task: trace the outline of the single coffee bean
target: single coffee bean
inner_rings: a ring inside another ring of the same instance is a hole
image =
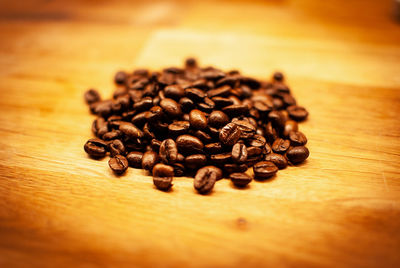
[[[195,105],[194,101],[186,97],[184,97],[179,100],[179,104],[180,104],[183,111],[186,112],[190,112],[193,108],[194,110]]]
[[[135,151],[128,153],[126,157],[130,166],[134,168],[141,168],[142,164],[142,161],[143,153],[138,151]]]
[[[215,103],[210,99],[211,98],[205,97],[203,101],[204,102],[202,102],[198,104],[198,109],[202,111],[207,113],[211,113],[215,107]]]
[[[213,172],[215,172],[216,176],[216,180],[219,180],[223,178],[223,173],[221,169],[215,166],[209,165],[202,168],[207,168]]]
[[[289,138],[292,146],[298,146],[305,145],[307,143],[307,139],[305,135],[302,132],[298,131],[292,131],[291,133],[290,131]]]
[[[148,151],[144,153],[142,159],[142,168],[146,170],[151,171],[155,165],[156,164],[159,162],[159,157],[157,153],[153,151]]]
[[[87,104],[90,104],[98,102],[101,100],[101,97],[97,90],[93,89],[90,89],[86,91],[84,95],[84,98]]]
[[[170,139],[165,139],[161,144],[159,150],[159,155],[161,159],[163,162],[168,164],[172,164],[175,162],[176,162],[178,154],[178,149],[176,144],[174,140]]]
[[[276,129],[283,129],[285,125],[285,118],[283,114],[279,111],[272,111],[268,114],[268,118],[269,120]]]
[[[193,154],[195,155],[190,155],[185,158],[185,164],[186,168],[194,170],[196,170],[201,167],[202,167],[206,164],[207,160],[206,156],[203,154]]]
[[[223,145],[232,145],[236,143],[239,139],[241,135],[241,132],[238,126],[234,123],[229,123],[223,127],[219,135],[219,139]]]
[[[92,139],[89,139],[84,146],[84,149],[86,153],[90,156],[94,158],[100,158],[105,156],[107,152],[107,143],[100,139],[96,138]]]
[[[212,190],[217,179],[217,171],[216,173],[214,169],[211,169],[207,167],[203,167],[197,171],[194,181],[194,188],[201,194],[206,194],[210,192]]]
[[[236,143],[232,148],[232,160],[237,163],[245,163],[247,159],[247,148],[244,144],[238,143]]]
[[[196,129],[203,129],[207,127],[207,119],[205,113],[197,109],[195,109],[191,111],[189,115],[190,126]]]
[[[180,163],[175,163],[173,164],[174,172],[175,176],[176,176],[180,177],[185,175],[185,173],[186,169],[184,165]]]
[[[289,133],[293,131],[298,131],[298,123],[296,121],[292,120],[287,120],[284,127],[283,135],[286,137],[287,137],[291,134]]]
[[[232,104],[234,105],[230,105],[223,108],[223,109],[221,110],[227,114],[232,117],[235,116],[245,115],[249,112],[249,108],[247,105],[237,104]]]
[[[256,163],[253,167],[253,169],[254,175],[256,179],[265,179],[275,175],[278,170],[278,169],[274,163],[269,161],[263,161]]]
[[[150,112],[146,113],[147,118],[146,119],[150,122],[155,122],[162,119],[163,115],[164,115],[163,110],[160,106],[154,106],[148,111]]]
[[[120,85],[124,84],[128,76],[127,75],[124,71],[119,71],[115,74],[114,81],[115,83]]]
[[[235,164],[227,163],[229,164],[224,164],[223,167],[224,171],[228,174],[242,172],[246,172],[248,168],[247,164]]]
[[[250,157],[261,155],[263,152],[263,148],[257,147],[251,146],[253,147],[247,147],[247,156]],[[269,146],[267,143],[266,146],[268,145]]]
[[[287,108],[289,115],[292,119],[297,121],[301,121],[305,120],[308,116],[308,114],[307,110],[303,107],[295,105],[292,105]]]
[[[211,162],[216,165],[223,165],[230,161],[232,156],[230,151],[229,153],[224,153],[212,155],[210,157]]]
[[[282,82],[284,79],[284,75],[280,72],[275,72],[273,75],[273,80],[277,82]]]
[[[302,162],[307,159],[309,155],[309,151],[307,147],[303,146],[290,147],[286,154],[286,156],[290,162],[294,164],[298,164]]]
[[[129,138],[140,138],[143,136],[143,132],[134,125],[130,123],[126,123],[126,122],[119,126],[119,130]]]
[[[202,130],[198,130],[192,133],[192,134],[198,138],[204,143],[208,143],[213,141],[213,139],[209,134]]]
[[[157,177],[153,176],[153,183],[156,187],[158,189],[162,191],[167,191],[172,187],[172,183],[173,177]]]
[[[109,148],[110,154],[111,156],[120,155],[125,155],[126,151],[125,152],[125,147],[122,141],[117,139],[115,139],[109,144]]]
[[[134,104],[133,107],[137,112],[140,112],[148,110],[153,106],[153,99],[150,97],[144,97],[144,98]]]
[[[177,145],[180,152],[185,154],[196,153],[201,153],[203,149],[204,146],[200,139],[194,136],[185,134],[185,135],[178,136],[176,140]]]
[[[125,172],[129,165],[127,160],[124,156],[120,155],[116,155],[112,157],[111,157],[108,163],[113,172],[120,175],[121,174]]]
[[[263,154],[268,154],[272,153],[272,149],[270,145],[269,145],[267,142],[263,148]]]
[[[152,170],[152,173],[154,177],[173,177],[174,175],[174,170],[172,166],[160,163],[159,163],[155,165]]]
[[[256,147],[264,147],[266,143],[266,139],[261,135],[255,134],[257,135],[253,135],[249,140],[248,138],[248,144],[251,148],[253,146]]]
[[[231,87],[227,85],[214,89],[210,90],[207,93],[208,97],[212,98],[215,97],[224,97],[229,95],[230,93]]]
[[[166,87],[165,86],[164,93],[166,98],[171,98],[177,100],[178,100],[183,97],[184,97],[185,93],[184,89],[181,86],[177,85],[171,85]]]
[[[204,146],[204,152],[209,155],[213,154],[217,154],[222,152],[222,146],[220,142],[216,142],[218,143],[211,143]]]
[[[107,117],[112,113],[112,109],[111,104],[112,106],[112,101],[108,100],[104,101],[100,101],[92,104],[90,105],[94,105],[93,108],[94,113],[98,115],[103,117]]]
[[[212,97],[211,99],[213,100],[216,106],[216,107],[221,108],[228,106],[233,104],[233,101],[231,99],[223,97]]]
[[[283,169],[287,167],[288,163],[286,157],[280,154],[272,153],[266,155],[264,160],[267,161],[273,162],[278,168],[279,169]]]
[[[156,139],[152,139],[150,143],[151,149],[155,152],[159,152],[161,145],[162,142]]]
[[[196,102],[198,101],[202,101],[206,96],[205,92],[200,89],[196,88],[188,88],[186,89],[185,90],[185,96],[191,99]]]
[[[241,131],[241,135],[240,138],[246,139],[252,137],[256,132],[256,128],[250,121],[242,120],[232,120],[232,122],[236,124]]]
[[[187,133],[190,127],[190,123],[187,121],[176,121],[172,123],[168,126],[168,129],[170,134],[175,136],[180,135]]]
[[[105,133],[102,137],[102,139],[106,141],[110,141],[112,140],[121,138],[122,136],[123,135],[121,131],[117,130],[112,130],[112,131]]]
[[[288,149],[290,145],[290,141],[289,140],[285,140],[281,138],[279,138],[275,140],[271,147],[272,147],[272,149],[275,153],[279,153],[281,154],[285,153]]]
[[[166,114],[173,117],[178,117],[182,115],[182,111],[180,105],[174,100],[169,98],[165,98],[160,101],[160,105],[163,109]]]
[[[214,111],[209,115],[208,120],[208,124],[211,126],[218,128],[224,126],[229,123],[229,118],[224,112],[220,111],[216,110],[218,111]]]
[[[248,185],[252,180],[252,178],[248,175],[245,173],[233,173],[229,176],[231,180],[236,187],[244,187]]]

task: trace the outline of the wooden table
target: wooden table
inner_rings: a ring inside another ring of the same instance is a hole
[[[281,266],[336,267],[400,267],[400,261],[400,101],[400,26],[390,16],[390,1],[275,1],[153,1],[149,2],[73,1],[1,1],[0,10],[0,267],[277,267]],[[284,70],[298,102],[310,110],[310,118],[300,126],[309,139],[310,159],[299,167],[290,167],[282,171],[271,181],[252,183],[248,190],[237,190],[227,179],[219,182],[210,196],[196,195],[190,178],[177,178],[172,192],[166,193],[155,190],[151,178],[141,170],[130,169],[124,177],[116,178],[109,170],[106,160],[99,162],[89,159],[83,151],[83,144],[91,136],[90,125],[93,119],[83,101],[82,94],[89,87],[97,87],[106,98],[113,92],[112,75],[119,69],[129,70],[141,66],[156,69],[163,66],[178,65],[189,55],[197,56],[203,65],[213,65],[226,69],[237,68],[249,75],[267,79],[275,69]]]

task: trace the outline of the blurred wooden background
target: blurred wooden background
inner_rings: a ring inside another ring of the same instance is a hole
[[[400,267],[400,121],[400,26],[392,17],[392,1],[338,0],[334,1],[288,0],[252,1],[0,1],[0,267],[237,267],[293,266],[324,267]],[[89,87],[97,87],[106,98],[113,92],[112,77],[116,70],[138,67],[156,68],[181,64],[186,56],[197,56],[202,64],[230,69],[237,68],[249,75],[266,78],[275,70],[284,70],[298,102],[310,110],[310,119],[299,127],[309,137],[310,159],[300,167],[284,169],[275,179],[264,183],[254,182],[248,190],[236,190],[228,180],[219,181],[210,197],[196,195],[190,178],[177,178],[171,194],[153,190],[152,180],[143,171],[130,169],[124,177],[116,178],[109,170],[106,160],[99,162],[87,158],[82,145],[91,136],[90,125],[93,119],[83,102],[82,94]]]

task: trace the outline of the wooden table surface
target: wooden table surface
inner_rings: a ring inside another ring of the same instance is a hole
[[[400,26],[391,16],[391,1],[310,1],[161,1],[126,2],[103,1],[0,1],[0,267],[289,267],[400,267],[400,261]],[[284,71],[299,103],[308,108],[311,117],[299,127],[309,138],[310,159],[299,167],[290,167],[279,172],[274,180],[254,183],[246,190],[238,190],[227,180],[219,181],[210,196],[196,195],[190,178],[177,178],[172,192],[166,193],[155,190],[151,178],[141,170],[129,169],[126,175],[118,178],[110,172],[106,160],[100,162],[89,159],[83,151],[83,144],[91,135],[90,126],[93,119],[83,101],[82,94],[89,87],[96,87],[107,98],[113,90],[112,78],[114,71],[139,67],[157,68],[181,64],[186,56],[197,56],[203,65],[213,65],[226,69],[237,68],[249,75],[267,79],[274,70]]]

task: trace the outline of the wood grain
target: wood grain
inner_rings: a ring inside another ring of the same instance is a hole
[[[27,1],[23,4],[0,2],[0,214],[0,267],[266,267],[338,267],[398,267],[400,263],[400,131],[398,115],[400,111],[400,26],[391,19],[389,2],[381,1],[285,1],[197,1],[108,2],[74,1],[67,5],[57,1]],[[156,68],[180,64],[189,55],[197,56],[203,64],[230,69],[237,68],[249,75],[264,78],[277,68],[284,71],[299,103],[310,110],[310,119],[299,126],[309,139],[310,158],[299,167],[288,167],[270,181],[252,183],[247,190],[238,190],[227,180],[219,181],[211,195],[202,197],[194,192],[191,178],[177,178],[172,192],[166,193],[155,190],[151,178],[141,170],[129,169],[125,176],[115,177],[108,169],[107,160],[95,161],[88,158],[82,148],[90,133],[91,116],[82,100],[82,94],[89,87],[97,87],[105,97],[113,92],[112,75],[117,70],[138,67]]]

